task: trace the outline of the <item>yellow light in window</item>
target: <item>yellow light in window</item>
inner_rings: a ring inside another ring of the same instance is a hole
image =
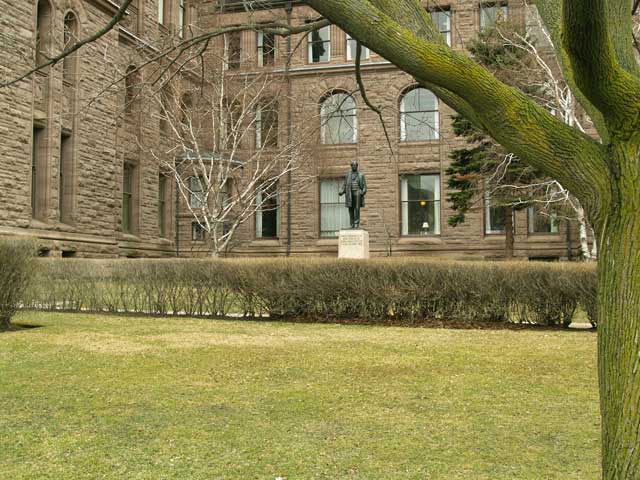
[[[423,207],[425,207],[427,204],[427,202],[425,201],[420,201],[420,205]]]

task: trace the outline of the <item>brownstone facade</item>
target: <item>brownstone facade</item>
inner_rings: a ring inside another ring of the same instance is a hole
[[[159,162],[147,153],[146,145],[155,145],[158,150],[172,150],[154,103],[139,100],[137,94],[151,72],[137,67],[179,36],[181,18],[187,35],[217,27],[277,20],[297,25],[318,18],[315,12],[295,2],[291,11],[283,7],[252,12],[221,10],[216,2],[165,0],[161,18],[157,0],[137,0],[122,25],[71,57],[0,91],[3,166],[0,170],[0,234],[28,234],[40,237],[45,254],[72,256],[198,256],[208,252],[206,234],[202,240],[192,227],[193,219],[170,178],[162,180]],[[418,255],[498,257],[504,255],[504,233],[488,233],[486,211],[481,200],[462,226],[450,227],[446,221],[452,212],[448,203],[446,175],[450,151],[463,145],[451,130],[452,111],[440,101],[431,113],[434,131],[412,142],[402,115],[402,99],[416,83],[373,52],[363,59],[362,73],[370,101],[381,108],[389,139],[377,114],[366,107],[356,85],[352,52],[346,34],[333,26],[314,39],[324,48],[314,50],[305,35],[276,39],[274,53],[270,52],[270,41],[252,30],[215,39],[209,51],[211,59],[227,57],[229,76],[236,80],[269,73],[283,86],[286,100],[278,102],[278,143],[283,145],[297,125],[317,122],[315,133],[306,140],[302,164],[295,174],[304,178],[305,187],[279,196],[277,218],[265,216],[263,225],[254,216],[241,226],[230,255],[337,255],[337,242],[322,219],[333,208],[326,202],[333,190],[321,182],[343,178],[352,160],[357,160],[368,181],[367,207],[362,210],[362,227],[369,231],[372,255]],[[0,6],[11,21],[0,24],[8,46],[0,56],[0,80],[9,80],[33,66],[37,50],[58,52],[70,37],[82,38],[104,27],[117,9],[117,3],[106,0],[0,0]],[[579,246],[565,221],[544,234],[532,231],[527,209],[515,213],[515,256],[565,258]],[[349,93],[355,103],[353,137],[330,142],[322,124],[322,102],[332,93]],[[452,0],[441,3],[450,18],[448,34],[453,48],[461,49],[480,29],[481,13],[479,2]],[[407,186],[421,175],[440,194],[424,200],[424,205],[408,205]],[[526,12],[519,0],[508,3],[508,16],[525,22]],[[419,223],[414,220],[420,208],[430,209]],[[274,233],[264,226],[274,221]],[[255,145],[242,146],[249,152]]]

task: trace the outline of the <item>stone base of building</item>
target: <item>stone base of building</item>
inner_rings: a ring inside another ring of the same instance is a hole
[[[338,258],[353,259],[366,259],[370,258],[369,239],[369,235],[367,231],[359,229],[355,229],[351,230],[341,230],[339,234],[338,251]]]

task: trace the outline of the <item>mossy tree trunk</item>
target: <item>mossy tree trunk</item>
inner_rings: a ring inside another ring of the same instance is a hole
[[[564,185],[578,198],[585,209],[588,221],[595,226],[600,246],[599,275],[599,369],[603,448],[603,479],[640,479],[640,70],[634,55],[631,16],[632,1],[626,0],[538,0],[536,4],[551,35],[564,74],[575,95],[594,121],[600,137],[600,142],[564,124],[518,91],[503,84],[464,54],[449,49],[419,0],[305,0],[308,4],[359,41],[414,77],[417,82],[430,89],[443,101],[489,134],[508,150]]]
[[[606,479],[640,479],[640,247],[640,178],[638,174],[639,150],[632,142],[623,144],[613,149],[611,163],[620,166],[612,187],[615,193],[614,201],[605,216],[600,236],[601,253],[598,262],[598,314],[600,319],[598,329],[600,397],[602,417],[603,447],[603,468]]]

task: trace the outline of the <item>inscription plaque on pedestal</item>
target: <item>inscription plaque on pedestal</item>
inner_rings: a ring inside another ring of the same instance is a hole
[[[366,259],[370,258],[369,251],[369,235],[367,231],[358,229],[354,229],[350,230],[341,230],[339,234],[339,249],[338,258],[357,259]]]

